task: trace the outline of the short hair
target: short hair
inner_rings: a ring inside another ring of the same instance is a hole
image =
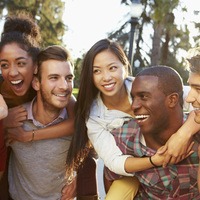
[[[154,76],[158,77],[158,87],[166,96],[171,94],[174,93],[178,93],[179,97],[179,102],[182,108],[183,106],[183,82],[181,77],[176,70],[170,67],[161,65],[156,65],[158,66],[153,66],[146,68],[138,73],[136,76],[136,77],[143,76]]]
[[[188,66],[190,71],[194,73],[200,74],[200,47],[196,47],[198,48],[193,48],[189,49],[188,54],[186,59],[187,63]]]
[[[37,74],[36,74],[39,80],[41,80],[41,67],[42,63],[48,60],[52,60],[65,61],[67,62],[68,60],[71,64],[73,68],[74,67],[72,59],[69,51],[65,48],[61,46],[57,45],[51,45],[53,46],[48,46],[48,47],[41,50],[38,55],[38,63]]]

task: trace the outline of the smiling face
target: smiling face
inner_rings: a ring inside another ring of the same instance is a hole
[[[133,99],[132,105],[132,109],[143,134],[153,134],[157,133],[161,131],[167,127],[168,123],[168,113],[166,103],[166,97],[163,92],[159,89],[158,84],[158,77],[152,76],[147,76],[143,75],[145,76],[140,76],[136,77],[134,81],[133,80],[131,95]]]
[[[189,104],[190,102],[194,108],[195,116],[195,121],[198,123],[200,123],[200,74],[196,73],[192,73],[192,71],[189,76],[188,82],[191,88],[189,92],[187,98],[186,96],[186,100]]]
[[[73,85],[73,81],[74,77],[73,73],[73,69],[70,63],[70,62],[61,61],[53,60],[47,60],[42,63],[41,68],[41,81],[37,80],[35,85],[34,88],[38,91],[38,95],[43,105],[44,109],[52,110],[53,109],[57,109],[59,110],[67,106],[68,103],[72,93]]]
[[[104,50],[96,55],[94,59],[93,66],[93,76],[94,84],[99,91],[101,92],[103,98],[110,97],[116,97],[120,94],[121,90],[125,90],[124,84],[124,80],[126,76],[126,72],[125,67],[120,61],[116,55],[109,50]]]
[[[26,94],[29,89],[30,88],[33,77],[33,75],[35,68],[34,64],[32,59],[25,50],[21,49],[16,43],[10,43],[12,44],[8,44],[3,47],[0,53],[0,63],[2,74],[2,75],[7,86],[18,96],[22,96]]]

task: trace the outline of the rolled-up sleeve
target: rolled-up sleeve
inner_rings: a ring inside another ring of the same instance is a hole
[[[125,170],[125,162],[128,157],[131,157],[131,155],[124,155],[116,144],[114,137],[107,129],[106,124],[107,123],[103,120],[97,117],[90,117],[87,123],[88,132],[88,136],[98,155],[104,162],[105,165],[113,172],[120,175],[129,176],[133,176],[133,174],[127,173]]]

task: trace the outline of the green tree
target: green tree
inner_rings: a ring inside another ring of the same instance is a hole
[[[2,19],[3,15],[3,9],[6,9],[9,15],[10,14],[16,13],[19,11],[24,11],[30,13],[37,22],[38,24],[41,29],[42,41],[42,46],[45,46],[55,44],[62,44],[62,38],[66,29],[66,27],[63,22],[62,18],[64,10],[64,4],[65,3],[60,0],[54,0],[53,2],[50,0],[2,0],[0,3],[0,14]]]
[[[198,34],[197,36],[193,36],[195,37],[193,38],[195,43],[195,46],[200,46],[200,35]],[[196,27],[198,31],[199,32],[200,30],[200,22],[194,22],[195,29]],[[199,16],[200,12],[200,8],[199,10],[195,10],[194,13],[196,16]]]
[[[139,67],[143,67],[160,64],[164,65],[168,65],[177,69],[181,75],[185,78],[185,83],[187,78],[187,73],[184,66],[184,60],[180,59],[179,55],[180,51],[187,51],[191,46],[189,40],[189,30],[187,26],[179,25],[175,24],[175,17],[174,12],[177,8],[181,8],[180,0],[140,0],[144,8],[143,12],[139,20],[140,24],[139,29],[139,33],[136,42],[136,46],[134,52],[134,59],[133,64],[136,60],[139,61]],[[111,38],[117,37],[115,39],[120,41],[121,44],[125,44],[125,51],[128,52],[129,40],[129,32],[126,33],[126,37],[124,37],[124,30],[128,30],[127,29],[129,23],[125,23],[120,30],[114,31],[108,36]],[[122,0],[122,3],[128,5],[130,1],[126,0]],[[151,40],[147,39],[145,33],[149,33],[150,39]],[[142,69],[140,68],[135,68],[135,73]],[[182,8],[183,13],[188,9]],[[130,24],[129,26],[129,31],[130,31]]]

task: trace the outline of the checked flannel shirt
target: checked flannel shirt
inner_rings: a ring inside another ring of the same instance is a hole
[[[155,167],[150,169],[135,173],[141,184],[139,191],[137,195],[134,199],[138,199],[143,200],[147,199],[158,200],[172,199],[183,200],[200,199],[200,195],[198,191],[197,182],[197,172],[198,168],[199,160],[197,152],[198,144],[200,140],[200,134],[196,133],[194,137],[195,144],[192,148],[196,151],[192,155],[175,165],[170,165],[165,168],[161,167]],[[151,156],[155,154],[155,150],[148,148],[142,141],[142,135],[139,130],[138,126],[133,119],[128,122],[124,124],[121,128],[113,129],[112,133],[114,136],[117,144],[121,150],[124,154],[128,154],[137,157],[142,157]],[[105,172],[107,179],[114,180],[120,177],[111,172],[110,172],[107,167]]]

